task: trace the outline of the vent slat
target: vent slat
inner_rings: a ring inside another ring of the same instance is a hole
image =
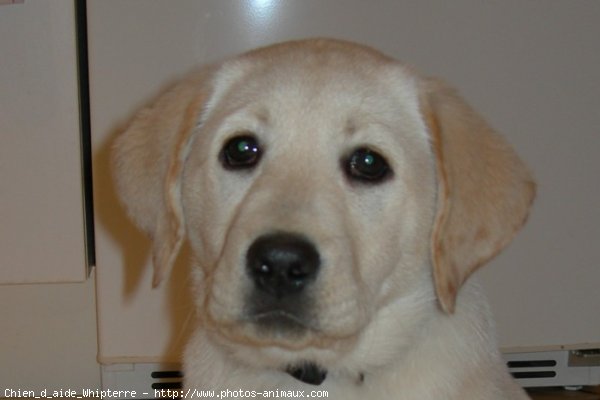
[[[183,383],[181,382],[158,382],[156,383],[152,383],[151,388],[154,389],[160,390],[161,389],[182,389],[183,387]]]
[[[154,371],[151,373],[151,377],[155,379],[159,379],[178,378],[183,378],[183,373],[180,371],[175,370],[173,371]]]
[[[509,361],[507,364],[508,368],[543,368],[554,367],[558,364],[556,360],[527,360],[523,361]]]
[[[512,376],[516,379],[532,379],[549,378],[553,378],[557,375],[555,371],[530,371],[528,372],[511,372]]]

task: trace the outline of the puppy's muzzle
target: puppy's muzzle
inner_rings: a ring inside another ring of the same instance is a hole
[[[259,291],[262,297],[270,298],[272,305],[280,301],[285,302],[286,298],[297,295],[303,292],[309,284],[315,280],[320,267],[320,257],[318,251],[312,243],[300,235],[288,233],[275,233],[262,236],[255,240],[249,248],[247,254],[247,271],[255,286],[255,289]]]

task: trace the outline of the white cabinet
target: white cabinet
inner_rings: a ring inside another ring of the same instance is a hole
[[[0,5],[0,283],[82,282],[87,276],[83,206],[77,62],[74,7],[72,1],[27,1],[20,4]]]
[[[96,341],[94,279],[88,279],[84,231],[78,83],[74,2],[70,0],[44,1],[27,0],[21,1],[0,0],[0,322],[2,329],[0,336],[0,397],[9,396],[5,389],[35,390],[38,395],[44,390],[72,389],[80,393],[83,388],[96,388],[100,386],[100,372],[96,360]]]

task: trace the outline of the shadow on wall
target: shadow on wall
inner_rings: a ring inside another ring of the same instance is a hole
[[[118,125],[94,153],[94,168],[95,212],[98,224],[104,227],[111,239],[120,246],[123,261],[117,266],[102,266],[102,268],[121,268],[122,272],[121,304],[125,307],[139,300],[141,285],[151,285],[150,281],[144,278],[151,274],[151,243],[150,238],[133,224],[119,200],[113,180],[110,162],[110,151],[115,138],[128,127],[129,121]],[[186,242],[182,247],[178,258],[168,278],[161,283],[167,295],[166,313],[156,311],[156,318],[163,318],[162,315],[169,315],[169,320],[160,322],[167,325],[169,334],[168,345],[163,356],[164,360],[171,362],[174,356],[180,356],[191,332],[195,319],[195,312],[191,292],[190,276],[191,254],[189,247]],[[152,309],[147,313],[153,313]]]

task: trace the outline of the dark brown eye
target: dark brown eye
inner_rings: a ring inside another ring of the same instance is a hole
[[[378,153],[367,148],[360,148],[355,150],[345,162],[345,168],[347,176],[351,179],[368,183],[379,183],[388,177],[392,172],[385,158]]]
[[[241,135],[228,140],[223,147],[221,155],[221,161],[224,167],[231,169],[249,169],[254,167],[258,162],[261,155],[261,151],[257,139],[250,135]]]

